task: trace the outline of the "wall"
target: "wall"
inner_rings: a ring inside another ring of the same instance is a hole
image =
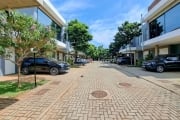
[[[168,54],[168,50],[169,52],[168,47],[165,48],[160,48],[159,51],[159,55]]]
[[[9,61],[10,60],[5,60],[5,75],[10,74],[14,74],[15,72],[15,64]],[[13,52],[11,60],[15,60],[15,54]]]
[[[162,0],[154,0],[148,8],[148,12],[149,11],[157,4]]]

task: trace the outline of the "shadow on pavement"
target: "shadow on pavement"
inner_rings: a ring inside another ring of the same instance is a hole
[[[118,66],[113,66],[110,64],[107,65],[103,65],[99,67],[102,68],[106,68],[110,69],[108,68],[114,69],[128,76],[129,77],[135,77],[137,76],[133,74],[128,72],[129,71],[121,70],[124,69]]]
[[[130,67],[122,65],[110,64],[103,64],[99,67],[104,68],[110,68],[115,69],[125,74],[130,77],[153,77],[159,79],[176,79],[180,78],[180,71],[174,70],[166,71],[162,73],[159,73],[151,71],[147,71],[139,67]]]
[[[0,110],[1,110],[17,102],[18,100],[19,99],[7,98],[0,98]]]

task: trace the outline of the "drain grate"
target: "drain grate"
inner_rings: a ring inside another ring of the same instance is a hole
[[[108,95],[107,92],[99,90],[95,91],[94,91],[90,94],[94,97],[99,98],[103,98],[107,96]]]
[[[129,87],[133,86],[132,85],[128,83],[119,83],[120,86]]]
[[[53,81],[53,82],[49,84],[53,85],[57,85],[61,82],[59,81]]]
[[[178,84],[173,84],[176,88],[180,88],[180,85]]]
[[[51,89],[43,89],[35,93],[35,95],[42,95],[46,93],[46,92],[50,90]]]

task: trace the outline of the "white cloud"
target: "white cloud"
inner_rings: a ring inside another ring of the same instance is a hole
[[[97,42],[98,43],[102,44],[105,48],[109,48],[108,47],[110,43],[111,42],[113,41],[113,37],[116,32],[116,28],[113,24],[111,20],[105,19],[103,20],[98,20],[94,22],[90,25],[90,29],[91,33],[93,36],[93,40]]]
[[[140,22],[141,18],[141,15],[145,15],[147,10],[145,9],[147,8],[143,8],[137,5],[135,6],[134,7],[130,9],[131,10],[126,13],[124,13],[122,14],[117,22],[118,25],[121,25],[124,21],[135,22]]]
[[[140,22],[141,16],[142,13],[144,15],[146,11],[146,8],[140,8],[139,6],[135,6],[126,13],[124,13],[118,16],[114,19],[115,18],[107,19],[97,20],[90,25],[90,29],[91,33],[93,36],[93,41],[97,41],[95,42],[100,43],[105,47],[108,48],[109,45],[112,41],[113,43],[114,36],[117,32],[117,27],[121,25],[124,21],[135,22]]]

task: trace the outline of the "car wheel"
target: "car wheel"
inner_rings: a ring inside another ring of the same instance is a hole
[[[59,72],[58,68],[54,67],[53,66],[50,70],[50,74],[53,75],[57,75]]]
[[[164,72],[164,67],[161,65],[160,65],[156,67],[156,71],[160,73]]]
[[[28,67],[24,67],[23,69],[22,67],[22,74],[26,75],[29,74],[29,70]]]

